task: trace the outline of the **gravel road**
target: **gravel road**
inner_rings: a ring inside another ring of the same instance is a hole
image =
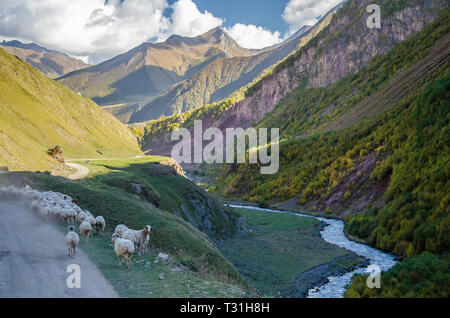
[[[85,253],[78,249],[75,258],[71,259],[67,256],[68,252],[64,239],[64,234],[35,216],[26,208],[16,204],[0,202],[0,297],[46,297],[74,297],[78,298],[105,297],[119,297],[113,288],[94,264],[89,261]],[[66,273],[69,264],[76,264],[80,267],[81,277],[81,288],[70,289],[66,286],[66,279],[73,273]]]

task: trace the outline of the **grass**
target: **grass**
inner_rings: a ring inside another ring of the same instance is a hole
[[[112,285],[120,297],[159,297],[163,298],[184,297],[196,298],[213,297],[225,297],[229,298],[242,297],[246,297],[250,294],[245,290],[233,284],[220,282],[213,276],[200,274],[197,268],[191,269],[181,264],[183,260],[178,255],[171,257],[166,261],[157,258],[158,252],[155,248],[148,254],[140,256],[136,255],[133,256],[133,266],[130,270],[123,264],[119,268],[117,259],[113,251],[113,244],[110,238],[110,233],[106,233],[104,237],[91,237],[88,244],[83,241],[80,244],[81,249],[87,253],[91,261],[96,264],[106,278]]]
[[[323,241],[318,234],[319,220],[287,214],[279,214],[262,212],[257,210],[236,209],[236,212],[245,217],[251,232],[243,237],[225,241],[219,244],[219,248],[222,252],[235,266],[243,276],[247,278],[249,285],[254,288],[261,294],[272,296],[283,295],[294,283],[298,275],[318,265],[327,263],[337,257],[348,254],[348,251]]]
[[[159,164],[159,162],[168,163],[173,162],[165,157],[147,156],[142,158],[126,159],[109,161],[95,160],[86,165],[90,170],[89,179],[95,179],[107,184],[117,187],[127,192],[147,200],[163,210],[171,212],[181,217],[202,231],[216,238],[227,238],[234,235],[236,229],[235,225],[238,217],[233,210],[225,208],[202,189],[186,178],[173,174],[173,170],[169,167]],[[144,191],[140,195],[131,188],[131,182],[140,184]]]

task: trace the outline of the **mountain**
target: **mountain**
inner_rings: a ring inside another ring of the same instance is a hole
[[[203,119],[203,129],[216,126],[223,131],[229,127],[279,127],[283,141],[280,145],[280,171],[273,175],[261,175],[259,166],[243,164],[225,166],[221,176],[215,178],[218,187],[225,195],[263,203],[280,204],[284,208],[296,208],[345,215],[351,219],[349,231],[378,247],[405,256],[427,251],[439,254],[445,250],[449,238],[443,231],[449,218],[442,218],[449,202],[444,190],[450,186],[444,172],[448,163],[448,99],[449,11],[447,1],[436,0],[385,4],[381,30],[366,30],[366,17],[359,14],[369,1],[348,0],[334,15],[330,25],[293,55],[278,65],[271,74],[249,89],[245,99],[236,103],[231,100],[206,106],[186,113],[132,127],[146,151],[164,153],[171,150],[170,131],[180,126],[191,129],[194,119]],[[409,231],[399,232],[401,222],[406,222]]]
[[[354,74],[375,57],[384,55],[397,44],[419,31],[438,16],[438,8],[445,7],[445,1],[434,0],[426,3],[409,6],[405,3],[401,7],[394,4],[385,6],[385,11],[391,13],[383,16],[384,27],[380,30],[371,30],[366,27],[366,17],[358,12],[369,2],[365,1],[347,1],[334,15],[330,16],[331,22],[324,20],[324,25],[318,24],[313,36],[301,48],[277,65],[273,71],[247,89],[244,99],[225,107],[223,103],[212,104],[201,109],[170,117],[163,117],[159,121],[134,125],[136,135],[140,138],[143,150],[153,154],[162,154],[169,155],[174,143],[170,141],[170,126],[177,122],[177,117],[182,116],[184,122],[189,123],[196,119],[192,116],[200,114],[204,124],[202,128],[217,127],[223,131],[229,127],[248,127],[262,120],[266,114],[274,110],[275,106],[289,93],[300,85],[310,88],[319,88],[329,85],[350,74]],[[284,112],[271,123],[277,127],[288,125],[289,122],[307,118],[301,114],[294,116],[290,112]],[[155,131],[155,127],[165,128]],[[285,130],[283,134],[289,132]]]
[[[450,10],[448,1],[375,1],[382,9],[382,29],[367,30],[365,8],[374,1],[347,0],[334,16],[328,27],[247,91],[245,99],[239,102],[225,101],[132,128],[148,152],[170,149],[169,131],[181,126],[191,129],[194,119],[203,119],[203,128],[218,127],[223,131],[228,127],[279,127],[281,135],[279,172],[272,175],[260,175],[260,165],[232,164],[209,167],[210,182],[209,188],[231,199],[248,200],[257,204],[292,210],[308,211],[345,220],[346,235],[399,256],[399,263],[382,276],[383,289],[368,289],[367,276],[356,275],[346,293],[346,297],[447,297],[450,278],[448,270],[450,234],[449,230],[450,148],[450,86],[449,65],[450,43]]]
[[[261,53],[251,56],[242,56],[227,58],[219,58],[212,62],[204,68],[189,78],[167,90],[164,94],[147,104],[130,118],[130,123],[137,122],[142,122],[158,118],[161,116],[184,112],[213,102],[219,101],[229,96],[233,95],[240,96],[239,92],[249,84],[260,76],[265,70],[274,65],[297,49],[301,42],[310,36],[310,27],[305,26],[296,33],[297,36],[291,38],[283,43]]]
[[[157,96],[173,85],[191,76],[219,57],[249,56],[253,53],[241,47],[225,32],[218,27],[206,33],[192,38],[174,35],[170,37],[163,43],[144,43],[125,53],[97,65],[67,74],[57,80],[73,90],[92,99],[101,105],[113,105],[121,107],[132,107],[136,104],[144,104]]]
[[[36,68],[44,74],[51,78],[56,78],[73,71],[88,67],[91,65],[85,63],[78,59],[73,58],[63,53],[47,49],[34,43],[23,43],[14,39],[13,41],[4,41],[0,43],[0,48],[2,48],[9,53],[18,57],[27,63]]]
[[[60,165],[46,155],[46,150],[56,145],[60,145],[66,158],[89,158],[100,157],[98,150],[106,156],[119,157],[135,156],[141,153],[135,138],[120,122],[89,99],[80,96],[63,85],[52,80],[18,58],[0,48],[0,115],[0,166],[5,166],[12,170],[50,170],[61,169]]]

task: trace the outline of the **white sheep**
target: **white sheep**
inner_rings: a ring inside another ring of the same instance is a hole
[[[76,217],[77,222],[80,224],[88,217],[90,216],[85,212],[83,211],[79,213],[78,214]]]
[[[149,242],[150,240],[151,226],[146,224],[145,229],[147,229],[147,234],[143,243],[142,249],[144,254],[148,253]]]
[[[105,227],[105,220],[102,216],[98,216],[95,218],[97,234],[100,236],[103,236]]]
[[[128,227],[122,224],[118,224],[120,225],[117,225],[115,229],[115,233],[119,234],[122,237],[124,233],[128,230]]]
[[[131,268],[131,259],[134,252],[135,251],[133,242],[129,240],[121,238],[119,234],[116,233],[112,235],[112,240],[114,243],[114,250],[119,262],[119,268],[121,265],[121,260],[123,259],[126,261],[128,268]]]
[[[87,243],[88,241],[89,236],[92,236],[92,227],[90,223],[85,221],[84,221],[80,224],[79,231],[80,229],[80,234],[84,236],[86,240]]]
[[[89,222],[91,225],[91,226],[93,230],[96,226],[96,221],[94,217],[93,216],[89,216],[84,219],[85,222]]]
[[[69,231],[65,238],[65,242],[69,249],[69,253],[68,256],[73,258],[76,253],[76,248],[79,242],[79,238],[78,234],[74,232],[74,226],[69,226]]]
[[[33,214],[37,215],[39,213],[40,209],[40,205],[39,201],[34,201],[31,203],[31,207]]]
[[[147,236],[148,233],[149,235],[149,230],[152,228],[148,225],[146,226],[145,226],[143,230],[135,230],[129,229],[123,234],[123,238],[131,241],[135,244],[135,248],[138,252],[138,255],[141,255],[141,251]]]

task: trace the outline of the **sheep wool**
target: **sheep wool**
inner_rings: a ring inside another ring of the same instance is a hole
[[[69,231],[65,238],[65,242],[68,248],[69,248],[69,252],[68,256],[73,258],[75,256],[76,252],[76,248],[79,242],[79,238],[78,234],[74,232],[74,226],[69,226]]]
[[[88,241],[89,236],[92,236],[92,228],[91,223],[84,221],[80,224],[79,231],[80,229],[80,234],[84,236],[86,240],[87,243]]]
[[[132,264],[131,262],[132,254],[133,256],[135,250],[134,247],[134,243],[129,240],[124,239],[120,237],[120,235],[116,233],[112,235],[112,240],[114,243],[114,250],[119,262],[119,267],[121,266],[122,260],[126,260],[125,261],[127,265],[130,269]]]
[[[100,236],[103,236],[105,227],[105,220],[102,216],[98,216],[95,218],[97,234]]]

